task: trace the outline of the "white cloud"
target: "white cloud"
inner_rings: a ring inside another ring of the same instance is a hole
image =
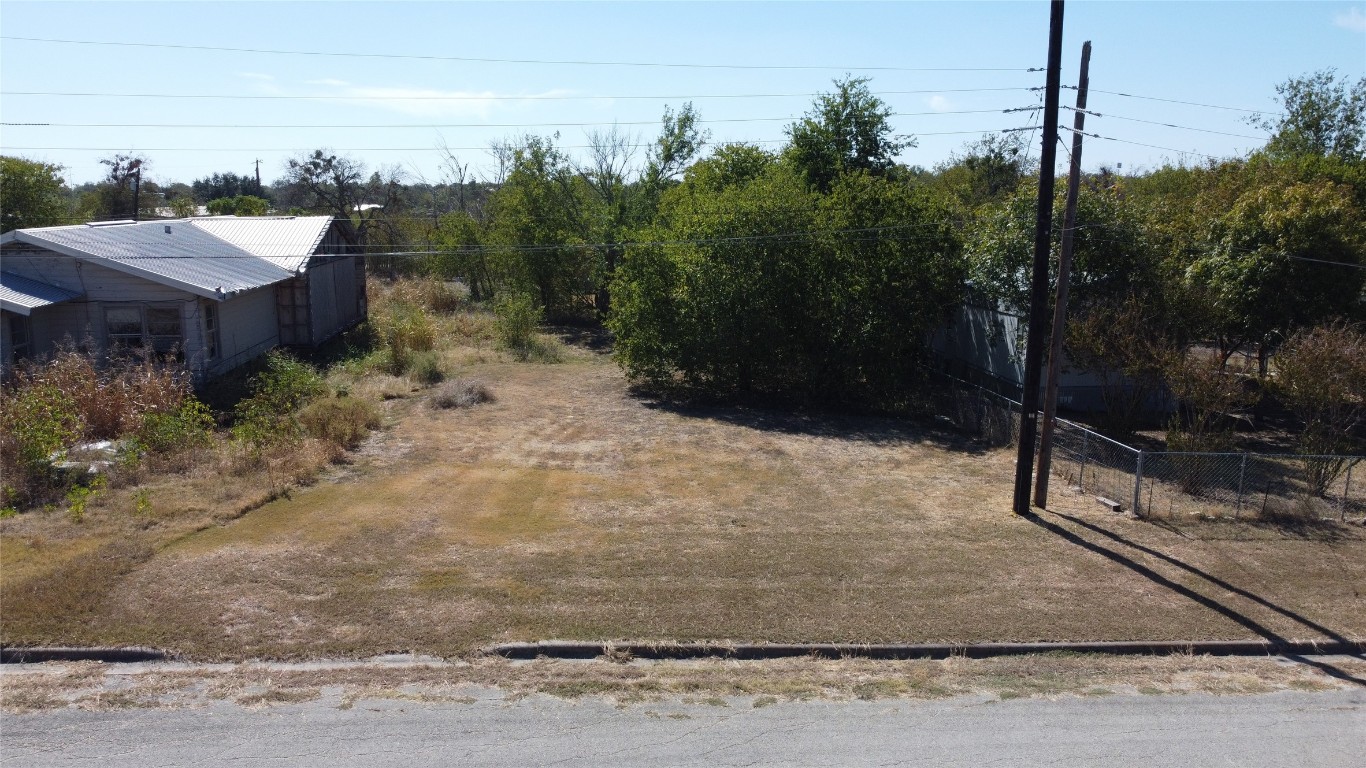
[[[1335,14],[1334,23],[1335,26],[1358,32],[1366,32],[1366,15],[1359,9],[1354,7],[1344,13]]]
[[[954,110],[954,106],[949,99],[941,95],[936,95],[929,97],[926,101],[927,105],[932,111],[939,112],[946,112]]]

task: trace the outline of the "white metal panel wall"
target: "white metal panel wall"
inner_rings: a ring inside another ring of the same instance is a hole
[[[265,352],[279,344],[279,335],[274,286],[268,286],[235,296],[218,304],[221,348],[220,358],[210,366],[209,371],[213,374],[224,372]],[[202,318],[198,325],[202,328]]]

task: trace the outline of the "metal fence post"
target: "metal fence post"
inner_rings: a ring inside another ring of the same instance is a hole
[[[1239,519],[1244,492],[1246,470],[1248,459],[1248,455],[1245,451],[1242,456],[1238,488],[1237,505],[1235,511],[1235,519]]]
[[[1352,472],[1355,463],[1349,463],[1347,469],[1342,497],[1340,501],[1340,522],[1345,522],[1345,512],[1347,501],[1350,491],[1350,487]]]
[[[1086,489],[1084,480],[1085,476],[1085,472],[1088,455],[1088,430],[1082,428],[1082,446],[1078,479],[1078,486],[1084,493]]]
[[[1141,514],[1141,486],[1143,478],[1143,474],[1145,451],[1139,450],[1138,452],[1136,466],[1136,476],[1133,497],[1133,511],[1136,516]]]

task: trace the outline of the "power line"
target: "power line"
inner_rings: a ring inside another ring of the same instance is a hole
[[[177,123],[68,123],[33,122],[0,122],[0,126],[23,127],[106,128],[211,129],[427,129],[450,128],[516,128],[630,126],[659,125],[659,120],[642,121],[517,123],[451,123],[359,124],[199,124]],[[1018,110],[985,109],[946,111],[902,112],[889,113],[888,117],[897,117],[997,113],[1032,110],[1032,107]],[[798,115],[781,117],[723,118],[696,121],[704,124],[790,121],[801,119]]]
[[[1240,138],[1266,140],[1271,137],[1265,135],[1255,136],[1193,127],[1118,115],[1111,113],[1102,113],[1091,110],[1082,110],[1088,115],[1099,118],[1111,118],[1172,128]],[[1075,107],[1064,106],[1063,108],[1077,111]]]
[[[63,92],[49,91],[16,91],[0,90],[0,95],[11,96],[99,97],[118,98],[207,99],[242,100],[327,100],[350,101],[482,101],[551,100],[562,101],[593,100],[677,100],[783,98],[807,98],[823,95],[818,93],[703,94],[697,95],[561,95],[555,94],[533,95],[423,95],[401,96],[367,95],[251,95],[140,93]],[[1021,91],[1031,91],[1030,87],[999,87],[995,88],[972,88],[872,91],[873,96]]]
[[[510,64],[639,67],[699,69],[774,70],[830,70],[920,72],[1026,72],[1043,71],[1039,68],[929,67],[799,65],[764,65],[568,60],[515,59],[404,54],[269,49],[118,41],[100,41],[46,38],[0,35],[0,39],[16,41],[64,44],[203,51],[281,55],[412,60]]]
[[[93,147],[0,145],[0,151],[73,151],[114,152],[309,152],[318,147],[285,147],[281,148],[253,147],[226,148],[220,147],[143,147],[115,146]],[[474,147],[358,147],[332,148],[333,152],[438,152],[446,150],[465,151],[484,151],[490,148],[486,145]],[[992,129],[932,132],[915,132],[915,137],[955,135],[978,135],[999,132],[1004,129]],[[785,143],[786,139],[744,140],[713,142],[718,145],[731,143],[748,144],[762,144]],[[591,145],[556,145],[561,149],[588,149]],[[642,148],[656,145],[652,142],[626,145],[632,148]]]
[[[1193,106],[1223,110],[1244,112],[1254,114],[1270,114],[1265,110],[1258,110],[1205,103],[1180,100],[1160,97],[1146,96],[1121,92],[1108,91],[1091,88],[1090,93],[1101,93],[1123,97]],[[1076,86],[1062,86],[1074,90],[1076,90]]]
[[[1219,156],[1211,155],[1192,150],[1187,150],[1150,144],[1141,142],[1104,136],[1089,132],[1082,131],[1078,132],[1071,128],[1060,125],[1061,129],[1078,133],[1089,138],[1128,144],[1184,154],[1194,155],[1210,159],[1217,160],[1221,159]]]

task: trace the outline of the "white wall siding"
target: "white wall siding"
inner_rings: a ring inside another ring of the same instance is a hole
[[[221,348],[218,359],[211,362],[208,369],[210,374],[218,374],[231,369],[279,345],[279,335],[274,286],[270,286],[239,294],[218,304]],[[202,329],[202,315],[197,314],[198,320],[196,327]]]

